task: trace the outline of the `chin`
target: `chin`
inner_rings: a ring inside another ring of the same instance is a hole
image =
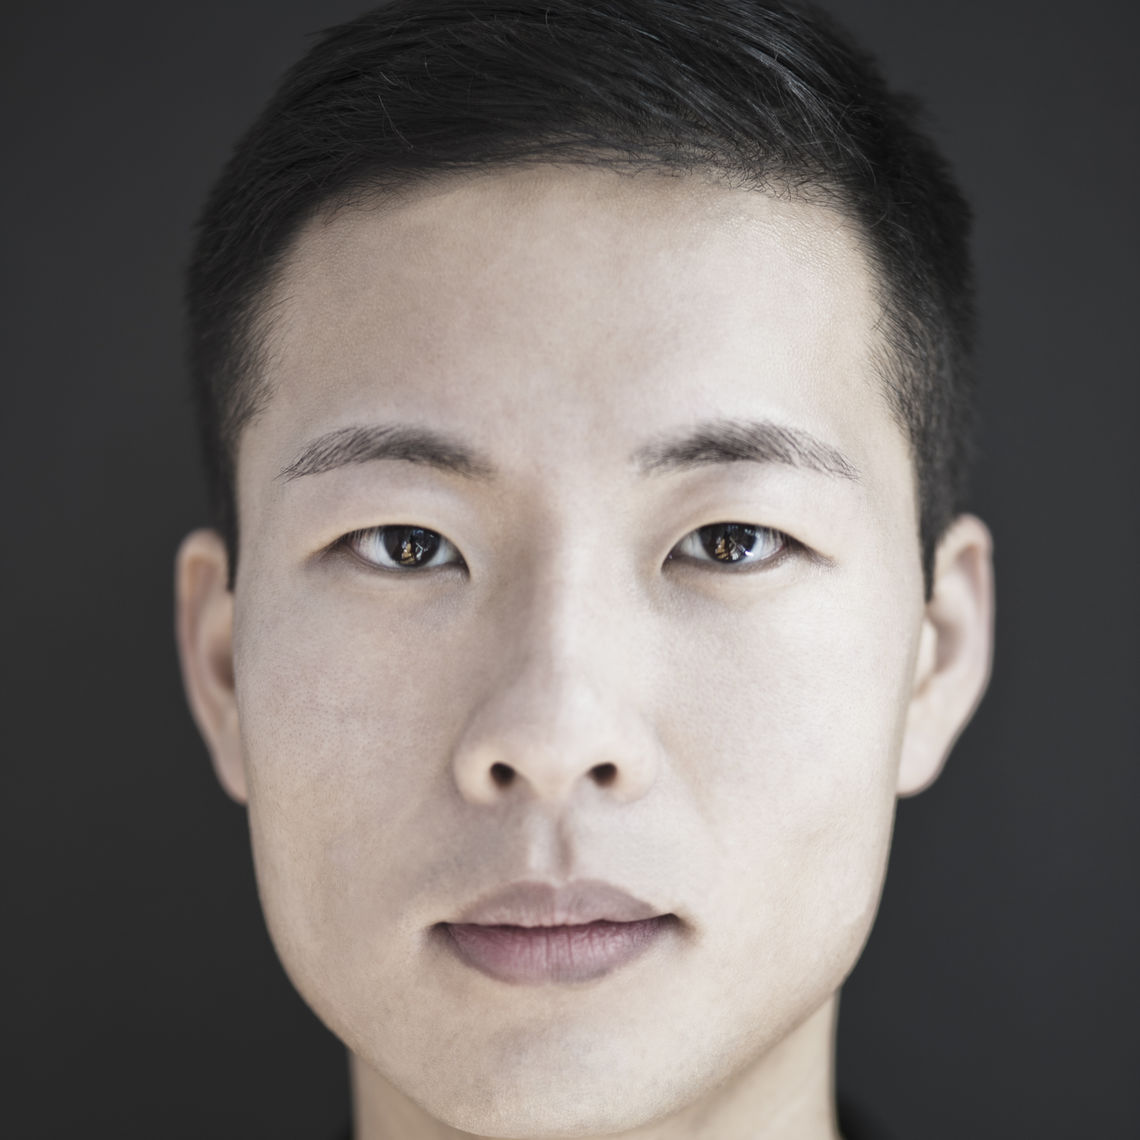
[[[394,1065],[375,1066],[389,1084],[435,1120],[461,1131],[484,1137],[542,1140],[623,1133],[679,1111],[716,1083],[716,1074],[688,1051],[677,1057],[647,1054],[655,1045],[616,1031],[600,1035],[562,1033],[536,1034],[527,1045],[521,1035],[508,1046],[491,1038],[473,1052],[470,1043],[456,1042],[454,1052],[446,1046],[430,1049],[430,1059],[417,1050],[404,1053]],[[385,1049],[389,1062],[396,1059]]]
[[[577,1081],[566,1083],[558,1073],[534,1071],[527,1088],[521,1090],[494,1080],[472,1099],[445,1100],[438,1098],[422,1103],[422,1107],[435,1119],[454,1128],[484,1137],[542,1140],[621,1133],[649,1123],[669,1113],[673,1107],[648,1102],[644,1080],[623,1079],[599,1086],[596,1081],[584,1089]]]

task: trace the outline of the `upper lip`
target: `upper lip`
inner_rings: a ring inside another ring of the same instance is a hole
[[[609,883],[597,880],[578,880],[559,886],[539,881],[520,881],[482,896],[453,921],[460,924],[511,925],[526,927],[580,925],[602,920],[616,922],[634,922],[659,916],[663,913],[650,904]]]

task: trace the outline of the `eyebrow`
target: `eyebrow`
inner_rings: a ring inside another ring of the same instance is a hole
[[[858,482],[859,470],[841,451],[806,431],[765,421],[727,419],[706,421],[677,434],[643,446],[632,455],[632,462],[644,474],[682,471],[719,464],[745,462],[790,466]],[[285,482],[349,465],[384,459],[418,463],[467,478],[490,480],[497,474],[493,463],[453,436],[425,427],[398,424],[342,427],[324,434],[306,444],[296,458],[280,471],[277,477]]]
[[[635,453],[634,460],[644,473],[672,472],[723,463],[742,462],[785,465],[855,482],[859,482],[859,472],[854,463],[837,448],[802,429],[778,425],[770,421],[725,419],[708,421],[682,433],[645,446]]]
[[[490,479],[494,473],[493,464],[476,454],[462,442],[435,430],[411,425],[373,425],[348,427],[331,431],[308,443],[294,460],[281,470],[277,478],[289,481],[308,475],[318,474],[343,466],[384,459],[393,459],[422,464],[469,478]]]

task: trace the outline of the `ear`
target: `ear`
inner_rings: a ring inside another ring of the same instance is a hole
[[[240,804],[246,802],[247,792],[234,683],[233,652],[234,595],[228,588],[228,559],[224,542],[215,530],[198,530],[188,534],[179,547],[175,564],[176,634],[185,691],[192,714],[209,750],[218,779],[227,793]]]
[[[925,789],[938,777],[953,745],[975,711],[988,684],[992,665],[994,601],[992,538],[986,525],[973,515],[958,515],[939,543],[936,552],[931,597],[925,608],[911,699],[907,715],[897,786],[898,796],[911,796]]]

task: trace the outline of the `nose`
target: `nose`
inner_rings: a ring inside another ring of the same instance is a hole
[[[598,594],[565,581],[533,594],[530,603],[506,613],[488,642],[496,647],[478,701],[461,734],[454,755],[454,778],[463,797],[474,804],[493,804],[509,798],[530,797],[558,807],[590,792],[628,803],[643,796],[653,784],[661,767],[661,747],[645,709],[646,662],[638,662],[636,639],[629,636],[628,599],[615,600],[616,612],[627,620],[615,620],[615,609],[600,601]]]

